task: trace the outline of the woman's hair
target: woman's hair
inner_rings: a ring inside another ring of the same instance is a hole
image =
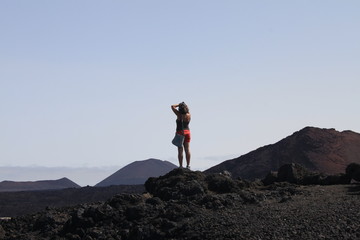
[[[179,111],[181,114],[185,114],[189,113],[189,109],[187,105],[183,102],[179,104]]]

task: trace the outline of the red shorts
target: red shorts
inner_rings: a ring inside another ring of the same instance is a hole
[[[182,131],[178,131],[175,133],[182,135],[186,136],[185,137],[184,142],[185,142],[189,143],[191,139],[191,135],[190,130],[186,130]],[[184,131],[184,135],[183,133]]]

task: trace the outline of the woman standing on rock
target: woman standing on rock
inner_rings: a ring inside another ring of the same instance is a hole
[[[178,147],[178,154],[179,166],[182,167],[183,165],[183,152],[185,148],[186,161],[187,165],[186,168],[190,169],[190,160],[191,156],[190,149],[189,143],[190,144],[191,137],[189,125],[191,118],[191,114],[190,114],[188,106],[183,102],[179,104],[175,104],[171,106],[172,111],[176,114],[177,117],[176,122],[176,133],[179,134],[184,135],[185,137],[183,145],[184,146]]]

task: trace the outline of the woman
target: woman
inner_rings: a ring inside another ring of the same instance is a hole
[[[191,119],[191,114],[190,114],[188,106],[183,102],[181,103],[172,105],[171,108],[176,115],[177,116],[176,123],[176,133],[180,134],[185,136],[183,147],[178,147],[178,157],[180,169],[183,165],[183,152],[185,148],[186,159],[187,164],[186,168],[190,169],[190,160],[191,156],[189,144],[190,144],[191,136],[189,127],[189,123]]]

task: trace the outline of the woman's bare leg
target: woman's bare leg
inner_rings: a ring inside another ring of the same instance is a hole
[[[178,147],[178,155],[179,167],[182,167],[183,165],[183,147]]]
[[[186,159],[187,167],[190,167],[191,151],[190,153],[190,143],[188,142],[184,142],[184,144]]]

